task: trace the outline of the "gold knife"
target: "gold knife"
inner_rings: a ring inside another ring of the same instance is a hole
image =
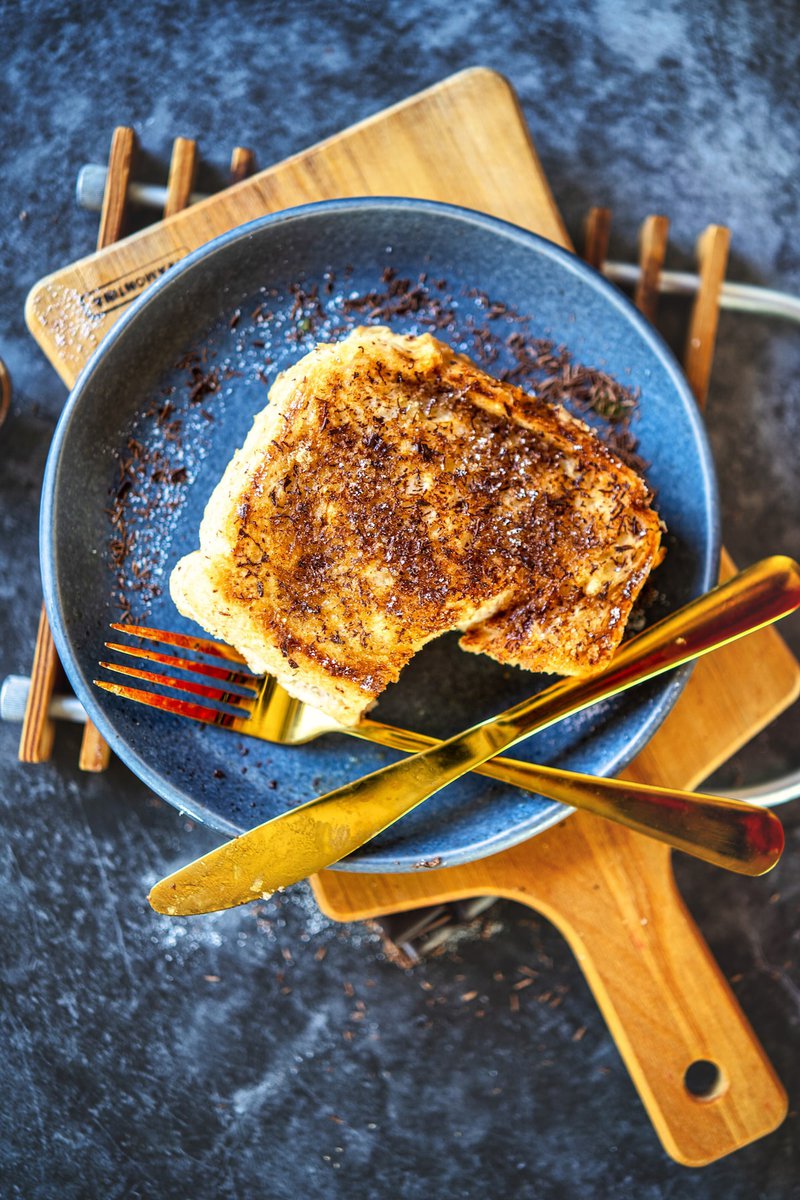
[[[449,783],[532,734],[595,703],[707,653],[775,621],[800,607],[800,566],[788,557],[774,556],[753,565],[624,644],[606,669],[591,677],[564,679],[532,698],[433,747],[330,792],[273,819],[214,850],[156,884],[148,897],[154,909],[168,915],[192,915],[232,907],[269,895],[341,860]],[[652,833],[652,800],[685,805],[684,835],[662,838],[693,854],[703,845],[705,859],[741,873],[760,875],[777,863],[783,844],[782,828],[774,813],[735,801],[644,786],[631,797],[629,827]],[[584,803],[603,816],[603,802],[592,776],[577,776],[563,784],[563,801],[570,804],[570,788],[580,789]],[[650,804],[647,827],[637,824],[637,806]]]

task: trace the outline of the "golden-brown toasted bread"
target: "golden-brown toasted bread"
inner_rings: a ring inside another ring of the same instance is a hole
[[[607,663],[620,640],[633,602],[660,555],[660,526],[642,478],[618,460],[584,424],[563,410],[492,378],[432,336],[402,337],[383,327],[359,328],[340,343],[320,345],[274,382],[268,407],[261,412],[209,501],[200,530],[200,549],[179,561],[171,576],[171,593],[180,611],[242,652],[253,670],[273,674],[288,691],[348,724],[355,724],[423,643],[448,630],[464,630],[461,646],[528,669],[572,675],[589,674]]]

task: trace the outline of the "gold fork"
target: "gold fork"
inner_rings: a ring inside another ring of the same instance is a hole
[[[618,653],[611,668],[589,680],[565,680],[508,713],[467,732],[484,740],[468,766],[457,758],[447,764],[447,781],[471,769],[619,822],[709,861],[748,874],[761,874],[775,864],[782,848],[782,830],[773,813],[721,798],[608,780],[496,757],[486,762],[501,745],[486,736],[523,712],[529,720],[505,745],[608,696],[689,660],[784,615],[800,603],[800,573],[790,559],[775,559],[759,564],[632,641]],[[258,678],[241,669],[244,660],[229,648],[206,640],[139,627],[113,626],[141,636],[213,655],[228,664],[215,666],[111,643],[111,648],[185,670],[195,670],[227,686],[219,687],[107,662],[101,665],[155,683],[237,707],[237,714],[101,680],[94,681],[104,689],[151,706],[268,740],[293,744],[330,731],[346,732],[407,751],[428,750],[416,760],[421,763],[432,754],[463,743],[468,734],[445,743],[369,720],[354,728],[344,727],[290,697],[271,679],[256,693]],[[441,783],[422,794],[431,774],[423,769],[416,780],[411,773],[412,797],[403,794],[387,804],[374,816],[362,810],[356,822],[350,814],[332,843],[309,848],[314,871],[339,859],[445,784]],[[318,817],[326,829],[325,802],[343,799],[342,812],[350,812],[349,791],[363,788],[384,773],[379,772],[259,827],[263,831],[280,823],[288,837],[294,812],[304,826]],[[259,831],[253,831],[230,845],[237,847]],[[284,864],[289,875],[298,867]],[[246,894],[232,904],[254,898]],[[210,911],[206,907],[180,911]]]

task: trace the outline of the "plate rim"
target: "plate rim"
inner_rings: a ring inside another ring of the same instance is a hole
[[[421,212],[463,222],[516,241],[554,261],[598,291],[624,315],[663,366],[682,401],[699,455],[703,486],[703,504],[710,535],[698,569],[705,591],[716,583],[721,540],[719,498],[715,466],[705,425],[680,365],[664,339],[615,285],[569,250],[525,228],[474,209],[438,201],[405,197],[364,196],[311,202],[264,215],[222,233],[181,259],[139,297],[110,329],[85,364],[69,394],[55,430],[45,466],[39,520],[40,565],[45,605],[59,658],[80,702],[113,751],[145,785],[179,811],[222,833],[237,836],[243,828],[185,794],[148,764],[106,717],[90,685],[85,687],[83,671],[64,622],[57,574],[54,519],[62,448],[95,371],[144,311],[185,274],[237,242],[248,239],[266,227],[275,227],[334,212],[345,213],[379,210]],[[539,834],[569,816],[574,809],[554,804],[531,820],[442,856],[442,865],[457,865],[494,854]],[[694,667],[692,663],[675,671],[635,736],[603,766],[604,776],[623,769],[643,748],[672,710]],[[336,869],[372,873],[414,869],[417,855],[385,853],[362,861],[357,855],[336,864]]]

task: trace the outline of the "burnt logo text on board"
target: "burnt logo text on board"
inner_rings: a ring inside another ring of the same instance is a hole
[[[82,306],[88,314],[96,316],[104,315],[131,303],[151,284],[164,275],[168,269],[187,255],[190,251],[185,247],[176,247],[168,254],[143,265],[138,266],[129,272],[85,293],[80,297]]]

